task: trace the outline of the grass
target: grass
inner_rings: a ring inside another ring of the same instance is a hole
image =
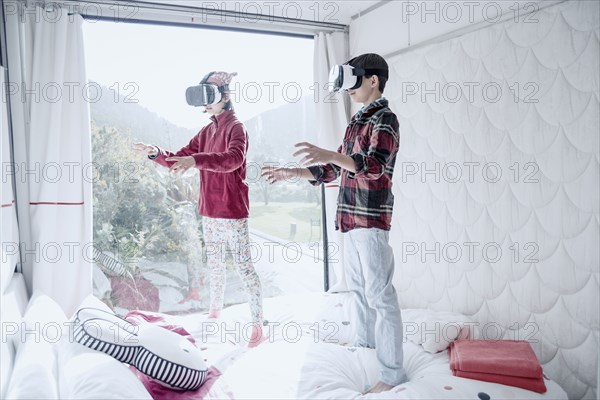
[[[258,230],[270,235],[286,240],[293,240],[297,242],[302,242],[315,241],[322,238],[321,232],[322,228],[319,225],[312,228],[313,234],[311,238],[311,228],[310,223],[311,219],[321,220],[321,207],[312,203],[302,203],[298,202],[286,203],[270,202],[268,206],[260,203],[251,204],[249,224],[250,228]],[[296,234],[294,238],[290,238],[290,224],[296,223]]]

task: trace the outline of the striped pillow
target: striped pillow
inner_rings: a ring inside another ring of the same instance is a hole
[[[162,385],[179,390],[196,390],[203,384],[207,377],[208,370],[200,350],[192,343],[181,335],[161,327],[145,323],[135,325],[113,314],[102,310],[90,308],[83,308],[78,311],[75,318],[74,337],[77,342],[92,349],[103,352],[122,362],[133,366],[143,373]]]

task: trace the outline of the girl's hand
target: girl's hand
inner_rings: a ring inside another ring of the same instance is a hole
[[[196,166],[195,160],[192,156],[188,156],[180,157],[174,156],[166,159],[166,161],[175,163],[170,167],[170,171],[174,173],[183,173],[192,168]]]
[[[293,169],[289,168],[269,167],[268,166],[261,169],[262,173],[261,172],[261,177],[265,177],[265,179],[268,183],[273,184],[277,182],[292,178],[293,176]]]
[[[146,155],[154,156],[158,155],[158,150],[155,146],[151,145],[147,145],[143,143],[136,143],[132,145],[133,150],[138,151]]]

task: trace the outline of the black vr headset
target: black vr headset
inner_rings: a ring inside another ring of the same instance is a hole
[[[220,86],[220,87],[213,84],[208,84],[206,83],[210,77],[215,72],[209,72],[201,81],[199,85],[187,88],[186,93],[186,99],[188,104],[192,106],[197,107],[217,104],[222,100],[224,93],[229,90],[228,85]]]
[[[348,91],[356,89],[360,87],[364,76],[376,75],[384,78],[388,78],[388,70],[383,69],[357,68],[347,64],[342,65],[336,65],[331,68],[329,76],[329,88],[330,92]]]

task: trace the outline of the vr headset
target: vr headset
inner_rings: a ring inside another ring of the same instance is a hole
[[[217,104],[222,100],[224,92],[229,90],[227,85],[219,87],[213,84],[206,83],[210,77],[215,72],[211,72],[203,78],[199,85],[187,88],[186,93],[186,99],[188,104],[192,106],[197,107]]]
[[[363,77],[366,76],[376,75],[381,77],[388,78],[388,70],[382,69],[372,69],[356,68],[350,65],[345,64],[343,65],[336,65],[331,68],[329,76],[329,88],[330,92],[348,91],[359,88],[362,84]]]

